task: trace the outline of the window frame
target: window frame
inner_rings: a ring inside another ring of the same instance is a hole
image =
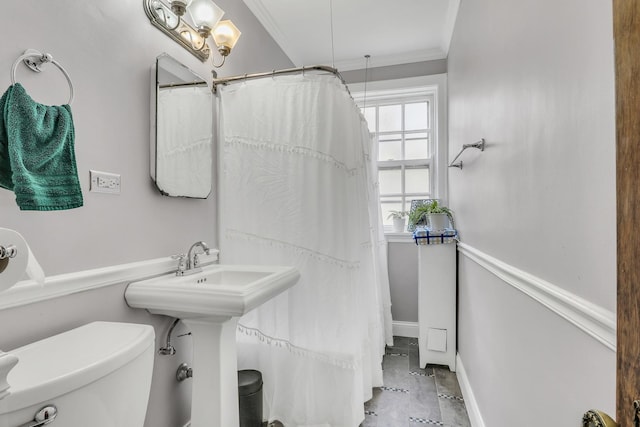
[[[431,93],[407,96],[393,97],[386,97],[382,100],[374,99],[371,104],[367,103],[366,107],[376,107],[376,125],[375,134],[379,140],[380,136],[400,134],[402,139],[401,149],[403,160],[377,160],[378,170],[401,170],[401,193],[391,194],[380,194],[380,197],[395,197],[400,198],[403,205],[407,209],[410,198],[431,198],[435,191],[434,178],[433,173],[434,169],[433,158],[437,141],[435,134],[434,127],[436,115],[435,112],[435,101],[433,93]],[[429,127],[425,129],[413,130],[408,131],[404,128],[405,124],[405,105],[420,102],[427,102],[429,105],[427,118]],[[401,118],[402,128],[400,131],[379,131],[379,108],[393,105],[403,105]],[[427,133],[429,157],[418,159],[404,159],[406,152],[406,147],[405,143],[407,135],[418,134],[423,134]],[[412,193],[407,193],[406,188],[406,178],[405,171],[408,169],[426,167],[429,175],[429,187],[426,192]],[[381,204],[385,202],[380,200]]]
[[[435,198],[441,200],[443,204],[448,204],[448,169],[447,165],[448,149],[447,131],[446,74],[439,74],[403,79],[377,81],[365,83],[350,84],[349,87],[355,100],[359,107],[366,107],[374,104],[379,105],[399,103],[410,103],[414,100],[423,100],[428,97],[432,104],[429,110],[430,117],[431,157],[427,160],[377,161],[379,169],[397,166],[400,162],[406,166],[420,165],[429,167],[429,196],[416,193],[404,193],[405,200],[412,200],[411,197],[420,198]],[[390,227],[385,227],[385,235],[401,238],[403,242],[412,233],[392,233]],[[402,181],[402,191],[406,190]]]

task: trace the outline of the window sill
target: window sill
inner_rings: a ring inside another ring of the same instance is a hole
[[[398,233],[396,232],[385,232],[385,237],[388,243],[415,243],[413,237],[413,233],[407,232]]]

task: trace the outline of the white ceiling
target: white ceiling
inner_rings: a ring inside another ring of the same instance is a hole
[[[242,0],[249,8],[296,66],[333,65],[341,71],[366,68],[364,55],[371,54],[370,67],[391,65],[446,58],[460,0],[398,0],[394,1],[370,0]],[[333,29],[333,56],[332,51],[332,25]]]

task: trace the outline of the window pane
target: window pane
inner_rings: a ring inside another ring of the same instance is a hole
[[[363,114],[368,124],[368,127],[370,132],[374,132],[376,131],[375,126],[375,107],[368,107],[363,109]]]
[[[401,113],[402,115],[401,105],[391,105],[387,106],[379,106],[379,132],[394,131],[402,131]]]
[[[426,159],[430,158],[430,145],[428,139],[407,139],[405,142],[405,159]]]
[[[402,211],[402,204],[399,198],[389,199],[390,200],[397,200],[395,201],[381,201],[381,208],[383,223],[385,225],[393,225],[393,219],[389,218],[390,211]]]
[[[422,102],[418,103],[405,104],[405,130],[410,130],[429,129],[429,125],[428,102]]]
[[[381,141],[379,144],[378,160],[382,161],[389,160],[402,160],[401,145],[401,141]]]
[[[378,160],[382,161],[389,160],[402,160],[401,134],[393,134],[389,135],[379,135],[379,145]]]
[[[409,168],[405,170],[405,193],[429,193],[429,167],[423,168]]]
[[[401,179],[401,169],[380,169],[378,179],[379,177],[379,191],[381,195],[390,194],[402,194]]]

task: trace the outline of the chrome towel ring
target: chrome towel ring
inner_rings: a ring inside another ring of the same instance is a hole
[[[15,77],[18,64],[23,61],[25,65],[35,72],[40,72],[43,70],[42,66],[46,63],[52,63],[63,73],[69,85],[70,93],[68,104],[71,105],[74,97],[74,91],[71,79],[69,75],[59,62],[53,59],[51,55],[47,53],[43,53],[33,49],[28,49],[14,62],[11,73],[11,81],[13,85],[17,82]]]

